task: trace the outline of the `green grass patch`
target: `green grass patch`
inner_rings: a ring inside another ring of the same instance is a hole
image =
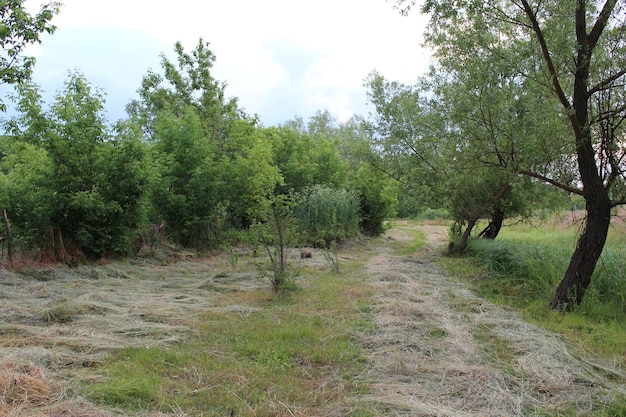
[[[626,250],[624,233],[612,230],[583,302],[570,313],[565,314],[549,310],[549,304],[568,264],[576,243],[576,230],[546,226],[544,228],[525,226],[504,229],[497,240],[471,239],[466,257],[449,257],[442,261],[444,268],[451,274],[471,282],[480,295],[494,302],[519,308],[526,319],[551,331],[565,335],[570,341],[584,351],[605,358],[612,358],[623,363],[626,352]]]
[[[393,225],[393,228],[401,231],[404,233],[408,234],[409,238],[408,240],[397,240],[393,243],[392,247],[398,250],[398,255],[407,255],[411,254],[415,252],[426,244],[426,235],[422,232],[411,227],[404,227],[400,224]]]

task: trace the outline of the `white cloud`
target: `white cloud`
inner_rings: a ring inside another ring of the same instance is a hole
[[[174,42],[181,41],[187,50],[194,49],[200,37],[209,42],[217,58],[213,76],[228,84],[227,93],[238,98],[247,112],[260,114],[265,124],[281,123],[296,115],[307,117],[319,109],[328,109],[341,119],[363,110],[365,93],[362,84],[368,73],[376,69],[390,79],[411,83],[428,67],[428,55],[419,47],[425,19],[415,11],[410,17],[402,17],[386,0],[266,0],[210,1],[179,0],[172,4],[145,0],[110,0],[106,2],[79,0],[64,0],[60,14],[53,20],[60,30],[51,38],[47,38],[43,46],[32,50],[39,58],[37,70],[39,79],[76,67],[84,71],[88,79],[102,87],[119,106],[125,93],[130,101],[148,68],[158,69],[159,52],[172,56]],[[31,0],[31,6],[40,2]]]

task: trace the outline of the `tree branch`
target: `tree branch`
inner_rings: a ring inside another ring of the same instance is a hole
[[[521,0],[525,13],[531,22],[532,28],[539,42],[544,60],[547,66],[552,79],[552,84],[556,94],[563,107],[565,108],[569,119],[578,136],[581,129],[572,107],[572,106],[564,92],[558,78],[557,72],[551,57],[544,34],[539,25],[536,14],[532,9],[527,0]]]
[[[517,170],[516,173],[521,175],[525,175],[530,177],[535,178],[548,183],[554,186],[570,193],[583,196],[584,195],[584,191],[578,188],[563,184],[557,181],[545,176],[531,171],[523,170]]]
[[[594,26],[588,36],[588,41],[590,50],[594,49],[607,24],[610,17],[616,5],[617,0],[607,0],[604,5],[598,17]]]
[[[612,76],[606,79],[605,79],[598,83],[592,88],[588,91],[589,96],[590,96],[597,92],[602,90],[608,85],[619,78],[625,75],[626,75],[626,68],[624,68]]]

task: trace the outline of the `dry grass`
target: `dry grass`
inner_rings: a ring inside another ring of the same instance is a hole
[[[554,414],[575,410],[578,415],[595,415],[617,394],[626,395],[626,374],[606,364],[596,363],[572,354],[572,349],[560,337],[525,322],[516,314],[474,296],[465,285],[453,281],[443,273],[433,261],[433,250],[441,249],[446,240],[431,241],[430,248],[412,256],[396,256],[383,246],[367,267],[377,291],[376,302],[377,331],[364,336],[373,366],[366,378],[373,392],[365,400],[378,403],[381,410],[387,410],[388,415],[453,416],[520,416]],[[392,232],[392,238],[402,240],[404,235]],[[428,235],[435,236],[432,226],[428,226]],[[443,238],[446,232],[443,228],[438,234]]]
[[[357,414],[358,410],[377,410],[375,415],[456,416],[520,416],[554,414],[576,407],[581,415],[593,415],[616,395],[626,393],[624,373],[611,365],[579,356],[558,336],[522,321],[518,315],[474,296],[465,284],[454,282],[439,269],[436,259],[447,238],[447,226],[402,224],[374,245],[341,254],[353,267],[348,273],[363,278],[359,287],[346,287],[342,294],[345,303],[363,299],[363,294],[375,293],[368,308],[376,323],[366,324],[355,340],[361,347],[369,363],[357,382],[368,389],[359,395],[343,387],[353,383],[342,379],[339,369],[318,369],[305,358],[296,364],[300,373],[328,373],[325,383],[313,379],[308,391],[312,403],[343,404],[341,410],[305,408],[276,395],[276,387],[267,393],[264,415],[300,416]],[[237,266],[229,265],[226,254],[205,260],[180,255],[175,262],[140,259],[134,261],[69,269],[61,267],[19,272],[0,271],[0,415],[31,417],[114,417],[128,414],[102,408],[81,397],[85,385],[102,381],[92,366],[105,363],[107,354],[131,347],[173,346],[200,332],[198,317],[217,317],[226,328],[225,318],[244,320],[273,304],[268,282],[254,273],[256,259],[242,250]],[[414,237],[414,227],[426,234],[426,246],[411,254],[399,256],[403,243]],[[313,250],[313,258],[297,261],[314,271],[329,268],[321,252]],[[187,416],[184,410],[169,405],[162,410],[135,414],[142,417]],[[253,368],[246,373],[227,375],[232,392],[251,381]],[[342,321],[341,313],[335,317],[324,311],[311,311],[309,316]],[[186,378],[207,382],[189,367]],[[303,318],[308,306],[301,305]],[[218,380],[211,389],[221,386]]]

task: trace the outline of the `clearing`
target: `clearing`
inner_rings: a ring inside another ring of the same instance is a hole
[[[625,374],[616,366],[583,357],[558,336],[523,321],[516,313],[475,296],[464,283],[455,282],[440,269],[436,260],[447,240],[447,227],[399,221],[386,237],[371,242],[367,249],[351,253],[344,261],[358,256],[364,266],[360,273],[376,294],[369,300],[373,325],[357,334],[367,364],[358,381],[366,390],[351,400],[387,416],[465,416],[596,415],[616,396],[626,395]],[[267,291],[268,283],[249,273],[218,273],[228,266],[225,253],[218,259],[200,261],[186,257],[169,263],[138,259],[126,262],[68,268],[58,267],[18,272],[0,271],[0,416],[108,417],[120,415],[96,406],[80,396],[80,387],[98,378],[92,367],[106,360],[107,353],[127,347],[169,346],[185,340],[194,330],[195,319],[210,311],[254,311],[236,297],[230,304],[223,295],[229,291]],[[426,244],[415,252],[403,255],[400,249],[413,240],[417,231],[426,235]],[[187,416],[183,409],[170,412],[143,412],[142,416]],[[323,265],[323,256],[315,250],[312,259],[303,261]],[[305,416],[294,407],[280,416]],[[322,410],[317,415],[334,415]]]

